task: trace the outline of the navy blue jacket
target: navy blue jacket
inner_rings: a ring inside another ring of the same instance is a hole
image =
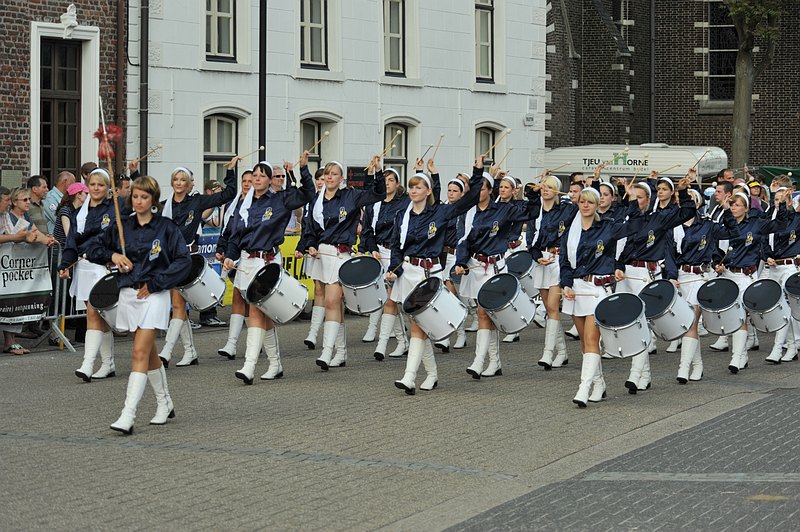
[[[763,257],[763,251],[770,233],[777,233],[785,231],[788,216],[785,204],[781,203],[775,220],[763,217],[747,217],[739,223],[735,223],[735,227],[726,235],[729,242],[729,248],[727,252],[721,250],[722,256],[716,256],[716,262],[724,264],[727,268],[743,268],[756,266]]]
[[[535,220],[540,216],[538,212],[534,213],[533,218],[529,221],[526,236],[528,248],[534,260],[537,261],[543,257],[542,251],[552,247],[558,247],[564,233],[568,230],[573,219],[578,211],[578,206],[570,201],[560,201],[557,196],[553,207],[547,212],[542,207],[541,216],[538,232],[535,227]],[[540,197],[537,191],[537,196]]]
[[[103,231],[112,225],[116,225],[115,211],[112,199],[106,199],[94,207],[89,207],[83,233],[77,233],[77,217],[80,209],[73,212],[70,218],[70,228],[67,238],[66,243],[58,269],[62,270],[77,261],[80,256],[84,256],[91,248],[95,247]],[[92,201],[87,197],[86,201]]]
[[[800,241],[797,237],[800,232],[800,214],[794,211],[788,211],[788,221],[786,227],[780,231],[776,231],[774,237],[774,245],[770,248],[767,242],[765,249],[766,258],[780,259],[787,258],[794,258],[800,255]]]
[[[227,203],[235,198],[237,190],[237,180],[234,169],[229,169],[224,180],[224,189],[220,192],[210,195],[202,194],[188,195],[180,202],[172,201],[172,213],[171,218],[179,228],[188,245],[195,241],[198,228],[202,220],[202,212],[210,208],[218,207]],[[167,200],[163,200],[163,206]]]

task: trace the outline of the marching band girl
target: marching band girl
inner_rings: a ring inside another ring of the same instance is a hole
[[[677,271],[677,285],[682,296],[694,309],[695,318],[691,327],[681,339],[681,352],[677,380],[681,384],[685,384],[689,381],[700,381],[703,374],[703,365],[698,330],[700,311],[697,296],[698,291],[710,271],[716,247],[715,242],[727,235],[735,226],[733,217],[727,209],[717,223],[701,215],[702,197],[698,191],[690,189],[689,192],[697,209],[696,215],[673,229],[673,246],[669,249],[665,260],[667,271]],[[690,169],[690,180],[695,177]]]
[[[396,219],[392,245],[390,270],[386,275],[387,279],[395,282],[391,297],[396,304],[402,304],[419,283],[431,276],[443,278],[446,273],[440,260],[444,245],[447,221],[458,216],[477,204],[482,189],[480,185],[483,178],[483,156],[476,160],[470,184],[470,190],[453,204],[440,204],[433,195],[434,187],[430,177],[418,171],[408,182],[408,192],[411,202]],[[395,381],[395,386],[411,396],[415,393],[417,369],[422,361],[428,375],[419,388],[428,391],[438,386],[438,374],[432,346],[424,331],[412,320],[411,336],[405,372],[401,380]],[[429,159],[428,168],[433,172],[437,171],[433,161]]]
[[[750,199],[745,192],[735,192],[730,201],[730,210],[735,220],[736,229],[730,232],[728,250],[715,266],[716,271],[723,277],[733,280],[739,287],[740,302],[744,291],[753,281],[762,253],[762,246],[766,245],[769,234],[784,231],[787,223],[787,212],[784,193],[776,194],[776,201],[779,205],[777,216],[774,220],[767,217],[749,215]],[[741,328],[731,335],[732,357],[728,367],[729,371],[734,374],[747,367],[748,363],[747,346],[748,327],[746,319]]]
[[[639,229],[640,212],[635,208],[635,201],[628,211],[628,217],[622,216],[617,219],[598,217],[597,210],[600,200],[600,193],[595,188],[584,188],[578,195],[579,214],[574,217],[568,229],[561,237],[559,263],[560,284],[564,298],[564,312],[572,316],[578,330],[583,355],[580,386],[572,402],[584,409],[589,401],[598,402],[606,396],[602,372],[599,342],[600,334],[594,318],[594,310],[601,299],[611,293],[614,279],[616,240],[630,235]]]
[[[490,175],[484,172],[478,205],[466,214],[464,236],[458,247],[455,274],[467,274],[461,281],[460,292],[464,297],[476,298],[481,287],[490,277],[505,270],[505,254],[513,237],[511,231],[520,223],[535,218],[540,206],[537,195],[533,193],[533,187],[528,188],[529,202],[494,203],[491,197],[494,181]],[[502,375],[502,369],[499,353],[499,341],[495,326],[488,314],[478,305],[479,328],[477,332],[475,358],[466,371],[475,379]],[[489,363],[484,371],[483,364],[488,353]],[[499,172],[500,179],[504,177],[504,172]]]
[[[304,259],[303,264],[304,274],[314,282],[314,299],[312,305],[312,311],[308,335],[303,341],[309,350],[315,350],[319,330],[322,326],[325,315],[325,308],[324,285],[316,278],[314,270],[320,261]],[[314,234],[309,231],[302,231],[295,253],[295,259],[303,259],[304,254],[301,250],[306,250],[310,246],[309,237]],[[314,183],[317,194],[325,187],[324,168],[319,168],[314,175]],[[304,208],[302,227],[306,227],[310,222],[313,205],[309,203]]]
[[[517,199],[517,191],[519,184],[514,176],[506,175],[502,175],[499,179],[497,186],[497,197],[495,201],[505,203],[522,201]],[[506,259],[524,244],[521,237],[524,222],[520,221],[512,225],[509,231],[509,238],[508,247],[505,253]],[[505,336],[501,341],[505,343],[519,342],[519,333],[513,333]],[[493,168],[499,170],[499,167],[494,166]]]
[[[100,264],[112,262],[120,269],[117,279],[120,290],[115,329],[134,332],[133,361],[128,383],[125,403],[119,418],[111,425],[111,429],[128,434],[132,433],[137,409],[148,380],[156,395],[157,411],[150,424],[162,425],[175,415],[163,365],[156,351],[155,339],[158,331],[168,328],[170,306],[170,290],[182,281],[191,265],[191,260],[182,234],[172,221],[159,215],[159,185],[153,177],[144,176],[136,179],[132,185],[132,207],[135,214],[122,220],[122,231],[126,241],[126,255],[121,254],[120,237],[116,224],[111,224],[86,254],[90,261]]]
[[[225,258],[225,251],[228,245],[232,232],[240,217],[236,216],[243,201],[252,187],[254,173],[250,170],[246,170],[241,177],[241,192],[239,198],[227,205],[223,221],[223,227],[217,243],[216,254],[216,259],[222,263]],[[234,287],[232,299],[232,310],[229,322],[229,334],[225,346],[218,350],[218,354],[232,360],[236,359],[237,343],[246,318],[249,314],[247,305],[239,288]],[[235,279],[236,270],[229,271],[229,277]]]
[[[108,198],[110,176],[106,170],[97,168],[88,175],[89,197],[72,216],[66,245],[58,268],[61,280],[70,278],[69,267],[74,264],[74,276],[69,292],[76,300],[84,304],[87,312],[87,330],[85,339],[84,358],[81,366],[74,374],[88,383],[92,378],[99,379],[115,376],[115,367],[113,355],[113,334],[101,316],[88,302],[91,291],[96,282],[108,273],[105,264],[94,264],[83,259],[97,244],[102,233],[114,222],[115,212],[112,200]],[[92,373],[94,362],[99,351],[103,363],[96,373]]]
[[[578,211],[576,203],[560,201],[561,181],[556,176],[548,175],[541,180],[538,191],[541,207],[534,220],[529,222],[527,234],[529,251],[535,263],[533,273],[535,285],[538,289],[547,313],[543,354],[537,364],[548,371],[555,367],[561,367],[568,362],[566,344],[561,326],[559,309],[561,300],[559,285],[560,244],[563,235]]]
[[[368,168],[368,173],[373,176],[372,188],[367,190],[345,189],[340,188],[344,178],[344,168],[340,163],[333,161],[327,164],[325,170],[325,187],[314,199],[309,223],[303,224],[303,232],[311,232],[305,242],[308,247],[298,251],[307,251],[311,257],[319,262],[314,267],[314,278],[325,284],[325,320],[323,326],[323,350],[315,363],[325,372],[331,367],[343,367],[346,362],[346,342],[343,315],[343,294],[338,275],[339,268],[347,260],[356,241],[356,232],[362,207],[384,199],[386,192],[385,179],[374,179],[374,174],[379,168],[379,156],[374,156]],[[333,350],[338,344],[340,348],[333,359]]]
[[[778,282],[784,288],[787,278],[797,272],[800,265],[800,242],[797,238],[797,234],[800,233],[800,203],[795,200],[790,210],[787,197],[788,223],[785,229],[769,237],[769,247],[764,249],[767,255],[765,269],[768,277]],[[777,364],[798,359],[796,349],[792,347],[794,342],[789,342],[786,353],[783,355],[783,347],[791,333],[794,339],[800,338],[800,321],[791,318],[789,325],[775,332],[775,341],[771,353],[766,357],[767,361]],[[777,217],[779,199],[777,195],[784,193],[790,196],[785,187],[776,189],[774,203],[776,207],[772,211]]]
[[[196,235],[199,229],[203,211],[226,204],[236,196],[236,174],[233,169],[240,158],[235,155],[227,165],[227,172],[224,181],[224,191],[209,195],[203,194],[190,195],[194,185],[194,178],[191,170],[184,167],[177,167],[171,174],[172,191],[164,202],[162,216],[173,220],[178,226],[191,252],[197,251]],[[159,355],[167,368],[179,335],[183,341],[184,357],[175,365],[181,367],[199,364],[186,311],[186,302],[178,290],[172,290],[172,315],[163,348]]]
[[[390,242],[398,213],[406,209],[410,201],[399,182],[399,175],[396,170],[389,168],[383,172],[386,186],[386,198],[366,208],[361,236],[366,250],[372,253],[374,257],[382,262],[385,271],[387,271],[391,258]],[[397,304],[389,297],[383,308],[371,314],[368,329],[362,341],[367,342],[374,341],[379,321],[378,343],[374,352],[374,358],[379,361],[384,360],[390,335],[394,332],[397,342],[395,350],[387,355],[391,357],[400,357],[406,354],[408,350],[404,320],[402,316],[398,316]],[[392,288],[390,285],[387,292],[391,295]]]
[[[253,185],[238,211],[242,220],[236,223],[226,250],[225,269],[233,269],[235,261],[239,261],[234,286],[244,292],[260,270],[267,264],[274,262],[282,266],[280,247],[284,239],[285,229],[294,211],[309,202],[314,192],[313,179],[307,168],[308,151],[304,151],[300,159],[301,188],[291,186],[276,192],[270,192],[272,169],[266,162],[258,163],[253,170]],[[266,352],[269,363],[268,371],[261,376],[261,380],[274,380],[283,376],[278,339],[272,320],[255,304],[251,303],[244,366],[234,374],[246,384],[252,384],[255,368],[262,346]],[[287,176],[292,174],[292,165],[288,162],[285,168]]]
[[[632,185],[639,207],[642,212],[641,231],[627,237],[625,245],[619,258],[619,266],[615,273],[617,281],[616,292],[637,294],[648,284],[662,274],[660,262],[665,259],[671,230],[676,226],[696,215],[695,205],[687,191],[688,179],[682,179],[678,186],[679,207],[673,204],[675,186],[669,178],[664,177],[656,180],[656,198],[651,200],[651,189],[649,184],[642,182]],[[639,391],[649,389],[651,385],[649,353],[655,351],[654,336],[651,331],[651,342],[646,351],[632,358],[630,373],[625,385],[631,395]],[[651,182],[657,177],[657,173],[653,171]]]

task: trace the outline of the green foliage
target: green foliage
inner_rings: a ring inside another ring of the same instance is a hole
[[[744,49],[752,49],[755,38],[763,39],[769,44],[776,43],[780,35],[780,27],[779,22],[781,14],[786,10],[797,6],[798,2],[793,0],[722,0],[727,7],[736,27],[739,37],[740,47],[744,46]]]

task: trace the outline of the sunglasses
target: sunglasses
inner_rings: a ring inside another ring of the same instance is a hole
[[[32,200],[29,198],[18,198],[18,199],[14,201],[18,201],[29,202]]]

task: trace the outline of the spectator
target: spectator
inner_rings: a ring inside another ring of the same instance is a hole
[[[44,209],[42,202],[48,191],[48,187],[47,182],[44,177],[36,175],[29,178],[27,184],[27,188],[30,192],[30,205],[27,214],[30,220],[40,232],[47,232],[47,219],[45,218]]]
[[[88,195],[89,191],[87,186],[79,182],[75,182],[68,187],[66,195],[61,200],[57,208],[57,218],[53,233],[54,238],[62,248],[66,245],[66,236],[69,232],[72,215],[79,210]]]
[[[99,166],[94,162],[86,162],[80,167],[81,178],[83,183],[88,185],[89,174]]]
[[[64,194],[67,190],[69,186],[76,182],[75,175],[68,171],[61,171],[56,178],[55,184],[48,192],[43,201],[43,210],[44,216],[47,222],[47,232],[51,234],[54,232],[57,214],[57,208]]]

